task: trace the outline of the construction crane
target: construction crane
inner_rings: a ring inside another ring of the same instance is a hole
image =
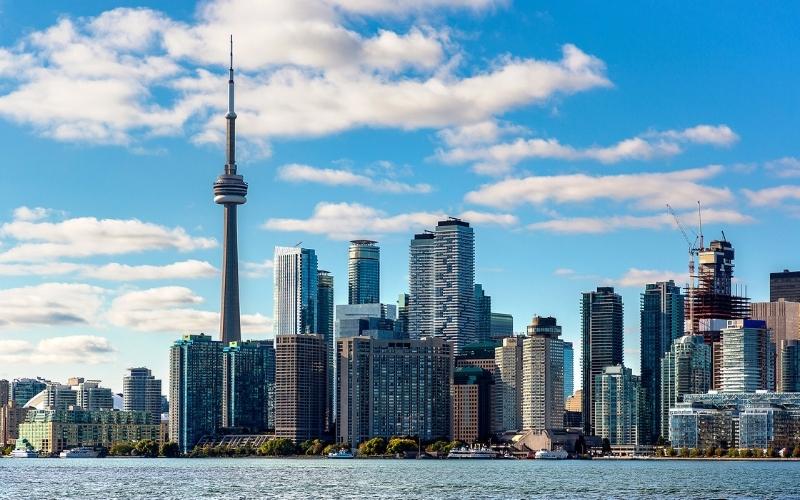
[[[703,250],[704,240],[703,242],[701,206],[698,200],[698,211],[699,233],[695,233],[695,239],[691,240],[684,226],[670,204],[666,204],[668,211],[674,219],[676,224],[688,246],[689,260],[688,266],[689,274],[688,290],[689,302],[689,334],[695,334],[694,307],[695,273],[695,261],[696,255],[699,261],[699,252]]]

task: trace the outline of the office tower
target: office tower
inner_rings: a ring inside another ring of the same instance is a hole
[[[207,334],[185,335],[170,347],[169,435],[171,440],[177,443],[184,454],[191,451],[200,439],[205,436],[214,435],[222,422],[222,382],[223,342],[215,341]]]
[[[396,320],[397,329],[400,333],[402,338],[409,339],[409,294],[403,294],[398,295],[397,306],[397,322]]]
[[[348,265],[348,304],[367,304],[380,302],[380,249],[376,241],[366,240],[354,240],[350,242]]]
[[[310,439],[324,438],[326,432],[327,398],[327,362],[324,338],[316,334],[303,334],[301,335],[278,335],[275,339],[276,363],[275,389],[276,401],[275,433],[277,437],[289,438],[297,443]]]
[[[10,386],[9,381],[4,379],[0,379],[0,406],[6,404],[10,399]]]
[[[396,323],[396,305],[375,303],[369,304],[336,305],[336,338],[360,336],[367,336],[377,339],[398,339],[403,338]]]
[[[392,341],[378,340],[365,337],[352,337],[337,339],[338,362],[337,367],[337,441],[355,447],[361,442],[372,437],[419,436],[425,441],[448,437],[450,430],[450,387],[453,369],[452,346],[440,338]]]
[[[492,338],[497,339],[509,337],[513,336],[513,316],[509,314],[492,312],[490,315],[490,330]]]
[[[642,444],[655,444],[660,436],[665,434],[666,430],[662,432],[661,427],[662,418],[660,398],[662,386],[661,379],[661,360],[671,348],[673,341],[683,335],[684,323],[684,298],[679,287],[673,281],[646,284],[640,300],[641,352],[642,410],[641,432]]]
[[[785,268],[782,272],[770,273],[770,301],[775,302],[781,299],[792,302],[800,302],[800,271],[790,271]]]
[[[274,280],[274,331],[276,335],[305,334],[316,334],[318,330],[317,316],[318,312],[317,302],[318,298],[318,265],[315,250],[296,247],[275,247],[273,272]]]
[[[335,380],[334,365],[335,351],[334,328],[334,280],[332,275],[328,271],[322,270],[318,270],[318,293],[317,297],[318,313],[318,329],[317,333],[323,336],[325,340],[327,365],[327,389],[328,401],[327,406],[329,413],[326,417],[326,421],[332,422],[334,415],[333,411],[335,403],[334,398],[334,384]]]
[[[502,426],[500,408],[502,404],[501,398],[500,385],[496,385],[498,377],[498,368],[495,357],[497,347],[501,345],[498,341],[487,340],[482,342],[476,342],[465,346],[459,355],[455,357],[455,369],[472,367],[484,370],[490,377],[490,383],[486,394],[482,396],[481,404],[487,404],[487,424],[490,432],[500,432]],[[469,393],[473,389],[464,389]],[[462,397],[465,393],[459,393]]]
[[[29,409],[17,404],[15,401],[7,401],[2,405],[0,405],[0,448],[15,443],[19,436],[19,426],[26,418]]]
[[[613,287],[598,287],[595,292],[586,292],[582,294],[581,312],[582,324],[582,357],[583,423],[584,433],[588,435],[594,435],[595,387],[595,378],[602,373],[605,367],[622,364],[623,356],[623,308],[622,297],[614,292]]]
[[[523,340],[522,399],[522,428],[538,431],[563,428],[565,406],[563,385],[564,373],[564,349],[563,342],[560,338],[561,328],[557,323],[555,318],[534,316],[527,330],[528,337]]]
[[[97,380],[85,380],[81,379],[73,388],[76,393],[76,403],[80,408],[91,411],[100,410],[113,410],[113,395],[110,388],[104,388],[99,385],[101,381]]]
[[[434,256],[435,252],[434,241],[434,234],[429,232],[414,235],[410,244],[409,255],[409,338],[416,339],[434,335]]]
[[[499,404],[494,412],[493,417],[498,423],[493,431],[498,432],[522,429],[522,393],[523,371],[523,338],[509,337],[502,340],[502,345],[495,348],[495,361],[497,368],[497,373],[495,383],[495,390],[498,394]]]
[[[573,343],[564,341],[563,343],[564,349],[563,360],[564,358],[564,400],[573,395],[574,389],[574,354]]]
[[[161,387],[161,380],[155,378],[152,374],[151,370],[144,367],[137,368],[128,368],[128,374],[123,379],[123,411],[146,411],[150,412],[153,424],[160,422],[162,400]]]
[[[11,380],[10,389],[9,400],[14,401],[20,406],[22,407],[26,406],[27,402],[46,388],[47,381],[40,378],[35,379],[25,378]]]
[[[249,433],[258,433],[269,429],[270,394],[274,392],[275,374],[275,351],[272,340],[252,340],[244,342],[233,342],[223,348],[222,373],[222,427]]]
[[[670,349],[661,361],[660,368],[661,391],[659,401],[659,427],[660,436],[667,440],[669,432],[669,420],[670,410],[683,401],[684,395],[708,392],[711,386],[711,378],[712,360],[711,347],[705,343],[703,337],[699,335],[685,335],[674,341]]]
[[[64,410],[78,406],[78,395],[71,385],[64,384],[57,382],[47,381],[43,390],[25,403],[25,406],[30,406],[47,409]],[[76,386],[79,382],[72,379]]]
[[[215,181],[213,187],[215,203],[223,205],[224,214],[222,280],[220,329],[221,341],[225,343],[241,340],[239,297],[237,229],[237,206],[245,203],[248,187],[242,176],[237,174],[237,168],[235,160],[235,121],[237,116],[234,110],[234,72],[232,67],[233,59],[231,38],[231,47],[228,89],[228,111],[225,117],[227,125],[226,136],[226,162],[223,173]]]
[[[455,369],[450,390],[451,402],[451,436],[453,440],[458,440],[466,443],[485,442],[491,438],[491,414],[494,379],[491,373],[476,366],[462,366]]]
[[[618,365],[604,367],[602,373],[597,376],[594,381],[595,407],[595,434],[602,438],[607,438],[611,445],[639,445],[639,414],[641,385],[639,376],[632,375],[631,369]]]
[[[754,392],[758,390],[775,391],[775,345],[772,340],[772,332],[768,329],[765,321],[759,320],[728,320],[728,328],[722,330],[722,355],[723,359],[721,392]]]
[[[582,395],[583,393],[582,389],[578,389],[570,396],[565,401],[565,406],[564,427],[570,429],[577,429],[581,427],[582,423]]]
[[[782,379],[780,387],[782,392],[800,392],[800,340],[792,339],[794,340],[784,340],[781,347],[781,354],[782,368],[781,373]]]
[[[451,218],[437,224],[434,241],[434,334],[453,343],[457,355],[465,345],[475,341],[474,268],[474,237],[473,230],[468,223],[459,219]]]
[[[474,291],[476,341],[482,341],[491,339],[491,296],[486,295],[481,284],[474,284]]]
[[[776,389],[780,392],[790,392],[782,389],[782,346],[785,341],[800,338],[800,303],[787,301],[781,297],[773,302],[759,302],[751,304],[751,319],[765,321],[768,327],[773,333],[773,338],[776,349]]]

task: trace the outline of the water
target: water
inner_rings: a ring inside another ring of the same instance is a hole
[[[241,459],[0,459],[0,498],[91,498],[95,499],[164,498],[184,499],[195,498],[441,498],[445,499],[524,498],[641,498],[645,497],[700,498],[800,498],[800,462],[791,461],[554,461],[350,460],[253,458]]]

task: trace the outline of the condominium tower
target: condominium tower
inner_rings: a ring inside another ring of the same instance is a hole
[[[276,403],[275,436],[292,439],[296,444],[309,439],[323,438],[327,430],[327,363],[324,339],[321,335],[308,334],[298,335],[279,335],[275,337],[276,367],[275,385]]]
[[[273,322],[275,335],[308,334],[314,334],[318,332],[318,265],[315,250],[296,247],[276,247],[274,254],[274,315]]]
[[[434,335],[439,336],[453,343],[457,355],[465,345],[475,341],[474,266],[474,235],[473,230],[468,223],[459,219],[452,218],[439,222],[435,230],[434,250]]]
[[[780,297],[776,301],[751,303],[751,319],[765,321],[767,326],[772,332],[773,339],[776,349],[776,372],[775,376],[776,388],[779,392],[790,392],[783,388],[782,347],[787,341],[800,339],[800,302],[788,301]]]
[[[348,304],[355,304],[376,303],[380,302],[380,248],[374,240],[354,240],[350,242],[348,266]]]
[[[595,415],[594,427],[596,436],[608,439],[611,445],[640,445],[639,434],[639,415],[640,401],[639,397],[641,392],[640,377],[632,375],[631,369],[618,365],[604,367],[600,375],[596,377],[594,385],[595,403],[594,415]]]
[[[415,235],[410,244],[409,255],[409,287],[408,316],[409,320],[408,331],[410,338],[415,339],[434,335],[434,257],[435,251],[434,242],[434,235],[431,231]]]
[[[524,429],[532,429],[538,431],[563,428],[564,416],[564,349],[563,342],[560,338],[561,328],[557,323],[555,318],[535,316],[527,329],[528,337],[524,339],[522,350],[522,389],[521,393],[522,425]]]
[[[161,393],[161,380],[154,377],[150,369],[143,367],[129,368],[128,373],[123,379],[123,410],[128,411],[145,411],[150,412],[152,423],[160,423],[162,394]]]

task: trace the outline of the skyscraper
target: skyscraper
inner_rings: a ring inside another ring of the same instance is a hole
[[[623,308],[622,297],[614,292],[613,287],[598,287],[596,291],[583,293],[581,307],[582,329],[582,379],[583,397],[582,406],[584,434],[593,435],[595,431],[594,424],[595,398],[594,390],[596,377],[602,374],[605,367],[622,364],[623,356]]]
[[[403,338],[409,338],[409,294],[402,293],[398,295],[397,306],[397,328]]]
[[[564,348],[564,352],[563,356],[564,360],[564,400],[573,395],[574,391],[574,353],[573,342],[563,342]]]
[[[793,302],[800,302],[800,271],[790,271],[785,268],[782,272],[770,273],[770,301],[775,302],[781,299]]]
[[[151,370],[144,367],[137,368],[128,368],[128,374],[123,379],[123,410],[128,411],[147,411],[151,413],[152,423],[160,423],[161,409],[161,380],[155,378],[152,374]]]
[[[317,302],[318,298],[318,271],[317,256],[313,249],[309,249],[294,247],[275,247],[273,275],[274,279],[274,331],[276,335],[307,334],[316,334],[318,330],[317,316],[318,312]]]
[[[496,431],[522,430],[522,395],[523,373],[523,338],[509,337],[502,340],[503,344],[495,349],[495,362],[497,366],[497,372],[495,384],[495,389],[499,396],[498,399],[499,403],[494,412],[494,418],[499,421]]]
[[[482,285],[476,283],[474,287],[476,338],[477,342],[491,339],[491,296],[485,294]]]
[[[327,423],[327,363],[324,340],[321,335],[311,334],[290,335],[275,336],[276,366],[275,388],[276,396],[276,410],[275,433],[277,437],[289,438],[297,444],[308,439],[323,438],[326,432]]]
[[[755,320],[761,320],[766,322],[767,326],[773,333],[773,340],[776,347],[776,390],[783,392],[789,392],[782,388],[783,377],[782,372],[782,344],[787,341],[800,338],[800,303],[787,301],[780,297],[776,301],[751,303],[751,318]]]
[[[662,388],[661,379],[661,360],[670,349],[673,341],[683,335],[684,323],[684,298],[679,287],[672,281],[646,284],[640,300],[641,352],[642,410],[642,426],[640,434],[643,444],[655,444],[659,436],[666,435],[666,431],[661,429],[662,422],[660,397]]]
[[[380,302],[380,248],[374,240],[354,240],[350,242],[348,266],[348,304],[355,304],[376,303]]]
[[[35,379],[25,378],[11,380],[10,388],[9,401],[15,401],[20,407],[24,407],[28,401],[45,389],[47,385],[47,381],[39,378]]]
[[[420,234],[416,234],[410,243],[409,256],[409,337],[413,339],[434,335],[434,256],[435,252],[434,241],[434,234],[430,232],[425,232]]]
[[[639,445],[639,413],[640,403],[639,398],[641,390],[640,377],[633,375],[631,369],[618,365],[604,367],[600,375],[596,377],[594,385],[595,403],[595,434],[600,437],[609,439],[611,445]]]
[[[491,337],[495,339],[499,339],[513,336],[513,317],[511,314],[491,312],[490,317],[490,327]]]
[[[170,439],[178,444],[183,453],[190,452],[203,436],[214,434],[222,423],[222,378],[223,346],[222,342],[212,340],[210,336],[203,334],[197,335],[185,335],[174,343],[170,350],[170,384],[169,413],[170,417],[169,430]]]
[[[328,271],[322,270],[318,270],[318,293],[317,297],[318,315],[317,322],[318,324],[317,333],[323,336],[325,340],[327,364],[327,389],[328,401],[327,408],[330,414],[325,417],[328,422],[332,422],[335,414],[333,413],[335,404],[334,391],[335,376],[334,369],[335,348],[334,333],[334,278]]]
[[[244,342],[233,342],[223,348],[222,377],[223,390],[222,403],[222,427],[240,429],[252,433],[261,432],[270,428],[270,408],[275,404],[269,399],[274,392],[275,374],[275,351],[272,340],[253,340]]]
[[[722,392],[754,392],[758,390],[775,391],[775,345],[772,339],[772,332],[767,327],[765,322],[761,320],[728,320],[728,328],[722,330],[722,383],[720,388]]]
[[[223,252],[220,333],[222,342],[241,341],[238,270],[237,219],[237,206],[245,203],[248,187],[242,176],[237,174],[237,167],[235,161],[235,124],[234,97],[233,44],[231,36],[231,47],[228,89],[228,111],[226,115],[227,126],[226,137],[226,163],[223,174],[218,177],[213,186],[215,203],[223,205],[224,209]]]
[[[564,347],[561,338],[561,327],[557,325],[555,318],[535,316],[527,329],[528,337],[524,339],[522,350],[522,424],[523,428],[539,431],[563,428],[565,406],[563,382],[564,376]]]
[[[4,379],[0,379],[0,406],[5,405],[10,399],[10,386],[9,381]]]
[[[660,376],[661,384],[659,418],[659,435],[665,439],[669,438],[669,410],[683,401],[683,395],[705,393],[711,388],[711,378],[712,360],[711,347],[705,343],[702,335],[685,335],[674,341],[670,349],[665,355],[660,364],[661,372]]]
[[[782,344],[781,349],[782,353],[781,357],[782,365],[781,376],[782,374],[781,388],[781,392],[800,392],[800,340],[785,340]]]
[[[474,274],[474,233],[468,223],[459,219],[452,218],[439,222],[435,230],[434,248],[434,335],[439,336],[453,343],[456,355],[466,345],[476,340],[475,331]]]

